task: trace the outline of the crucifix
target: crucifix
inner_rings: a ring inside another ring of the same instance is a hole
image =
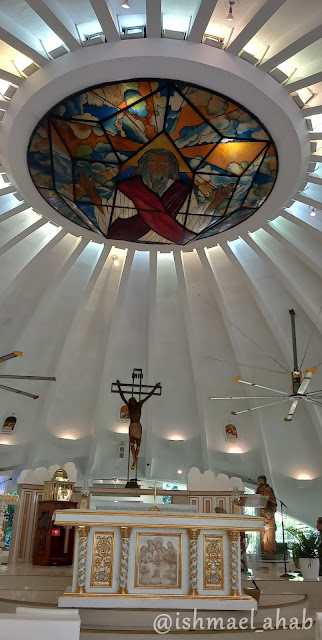
[[[142,434],[142,426],[140,422],[142,405],[153,395],[161,395],[162,391],[161,383],[157,383],[155,386],[142,384],[143,377],[143,373],[142,369],[133,369],[132,376],[132,383],[122,383],[118,380],[112,384],[111,393],[118,393],[128,408],[130,417],[129,434],[129,440],[133,461],[131,468],[133,470],[137,470],[137,462],[140,449]],[[124,394],[125,392],[132,393],[131,397],[127,400]],[[135,397],[135,394],[138,395],[138,401]],[[145,397],[141,398],[143,393]]]

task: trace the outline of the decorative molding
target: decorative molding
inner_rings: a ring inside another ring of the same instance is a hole
[[[91,587],[97,587],[110,588],[112,587],[114,554],[114,549],[115,533],[113,532],[102,534],[98,532],[94,532],[92,556]]]
[[[85,579],[86,561],[87,543],[90,526],[80,525],[78,526],[79,540],[78,567],[77,588],[77,594],[86,593],[85,586]]]
[[[128,593],[127,587],[128,571],[129,545],[130,538],[132,530],[131,527],[124,526],[120,528],[121,536],[122,540],[121,551],[120,570],[120,574],[119,593],[123,595]]]
[[[240,597],[239,580],[239,572],[238,563],[240,548],[240,532],[236,530],[228,531],[228,535],[230,540],[230,559],[231,581],[231,596],[236,597]]]
[[[223,535],[214,535],[204,534],[203,539],[203,572],[204,580],[203,589],[211,589],[224,590],[224,567],[223,544]]]
[[[193,529],[189,528],[188,532],[190,543],[190,586],[189,595],[194,596],[198,596],[197,580],[198,576],[198,566],[197,562],[198,556],[198,538],[200,533],[200,529]]]

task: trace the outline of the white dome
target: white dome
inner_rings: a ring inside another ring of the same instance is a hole
[[[119,420],[122,401],[110,388],[117,378],[130,383],[133,368],[143,368],[145,384],[162,383],[162,396],[149,399],[142,416],[143,436],[138,477],[179,481],[194,467],[248,480],[264,473],[278,496],[287,504],[290,514],[313,524],[319,511],[322,482],[322,408],[306,402],[300,403],[291,422],[284,422],[290,401],[231,417],[231,412],[262,405],[266,400],[211,401],[210,396],[269,396],[269,390],[254,389],[232,382],[236,377],[291,394],[292,346],[289,309],[296,311],[299,363],[303,368],[318,366],[309,390],[322,389],[322,269],[321,246],[322,159],[321,144],[322,130],[321,3],[313,0],[309,16],[302,0],[266,0],[259,9],[249,0],[234,5],[234,32],[226,21],[227,1],[210,1],[178,3],[162,0],[163,19],[172,24],[174,39],[159,38],[161,19],[156,3],[148,0],[147,38],[122,41],[118,32],[131,18],[116,0],[106,10],[96,1],[64,2],[64,13],[48,8],[44,0],[3,0],[0,4],[0,47],[3,69],[0,73],[0,112],[3,116],[0,128],[0,294],[1,354],[19,348],[24,357],[1,364],[1,373],[56,376],[56,383],[21,381],[16,387],[41,395],[37,402],[0,389],[2,421],[10,414],[18,417],[12,435],[0,435],[0,469],[47,467],[72,461],[78,469],[78,478],[125,478],[128,459],[119,459],[119,445],[127,439],[127,425]],[[269,130],[279,153],[279,176],[271,195],[257,213],[234,229],[187,247],[138,245],[106,240],[65,220],[42,199],[30,179],[25,154],[33,128],[50,107],[71,94],[92,85],[138,77],[163,77],[186,80],[229,96],[253,112]],[[24,80],[12,63],[20,52],[42,67]],[[103,30],[108,42],[82,47],[78,39]],[[146,23],[145,2],[133,0],[134,26]],[[201,42],[205,33],[224,38],[223,50]],[[232,422],[237,427],[238,441],[227,441],[224,427]],[[58,59],[50,61],[45,52],[62,46],[59,37],[65,44]],[[298,486],[300,476],[311,478],[306,491]],[[181,27],[186,34],[186,41],[177,41]],[[114,266],[112,256],[118,256],[119,264]],[[56,35],[54,46],[47,43]]]

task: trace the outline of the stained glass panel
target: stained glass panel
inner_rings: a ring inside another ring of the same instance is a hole
[[[196,239],[210,237],[235,226],[253,214],[269,196],[277,177],[277,152],[269,134],[255,116],[226,97],[205,89],[169,80],[142,79],[94,87],[67,98],[49,112],[36,127],[29,144],[28,161],[31,178],[44,199],[63,216],[79,225],[112,239],[146,243],[186,244]]]

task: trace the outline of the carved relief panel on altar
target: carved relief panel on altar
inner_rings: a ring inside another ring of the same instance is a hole
[[[91,580],[90,587],[101,587],[110,588],[112,587],[113,573],[114,549],[114,540],[115,536],[114,532],[109,532],[105,534],[94,532],[92,563]]]
[[[213,589],[224,590],[223,546],[223,535],[219,535],[205,534],[203,537],[203,572],[204,580],[203,589]]]
[[[136,543],[135,587],[161,589],[159,588],[176,589],[181,588],[182,578],[182,534],[155,535],[154,533],[138,533]]]

